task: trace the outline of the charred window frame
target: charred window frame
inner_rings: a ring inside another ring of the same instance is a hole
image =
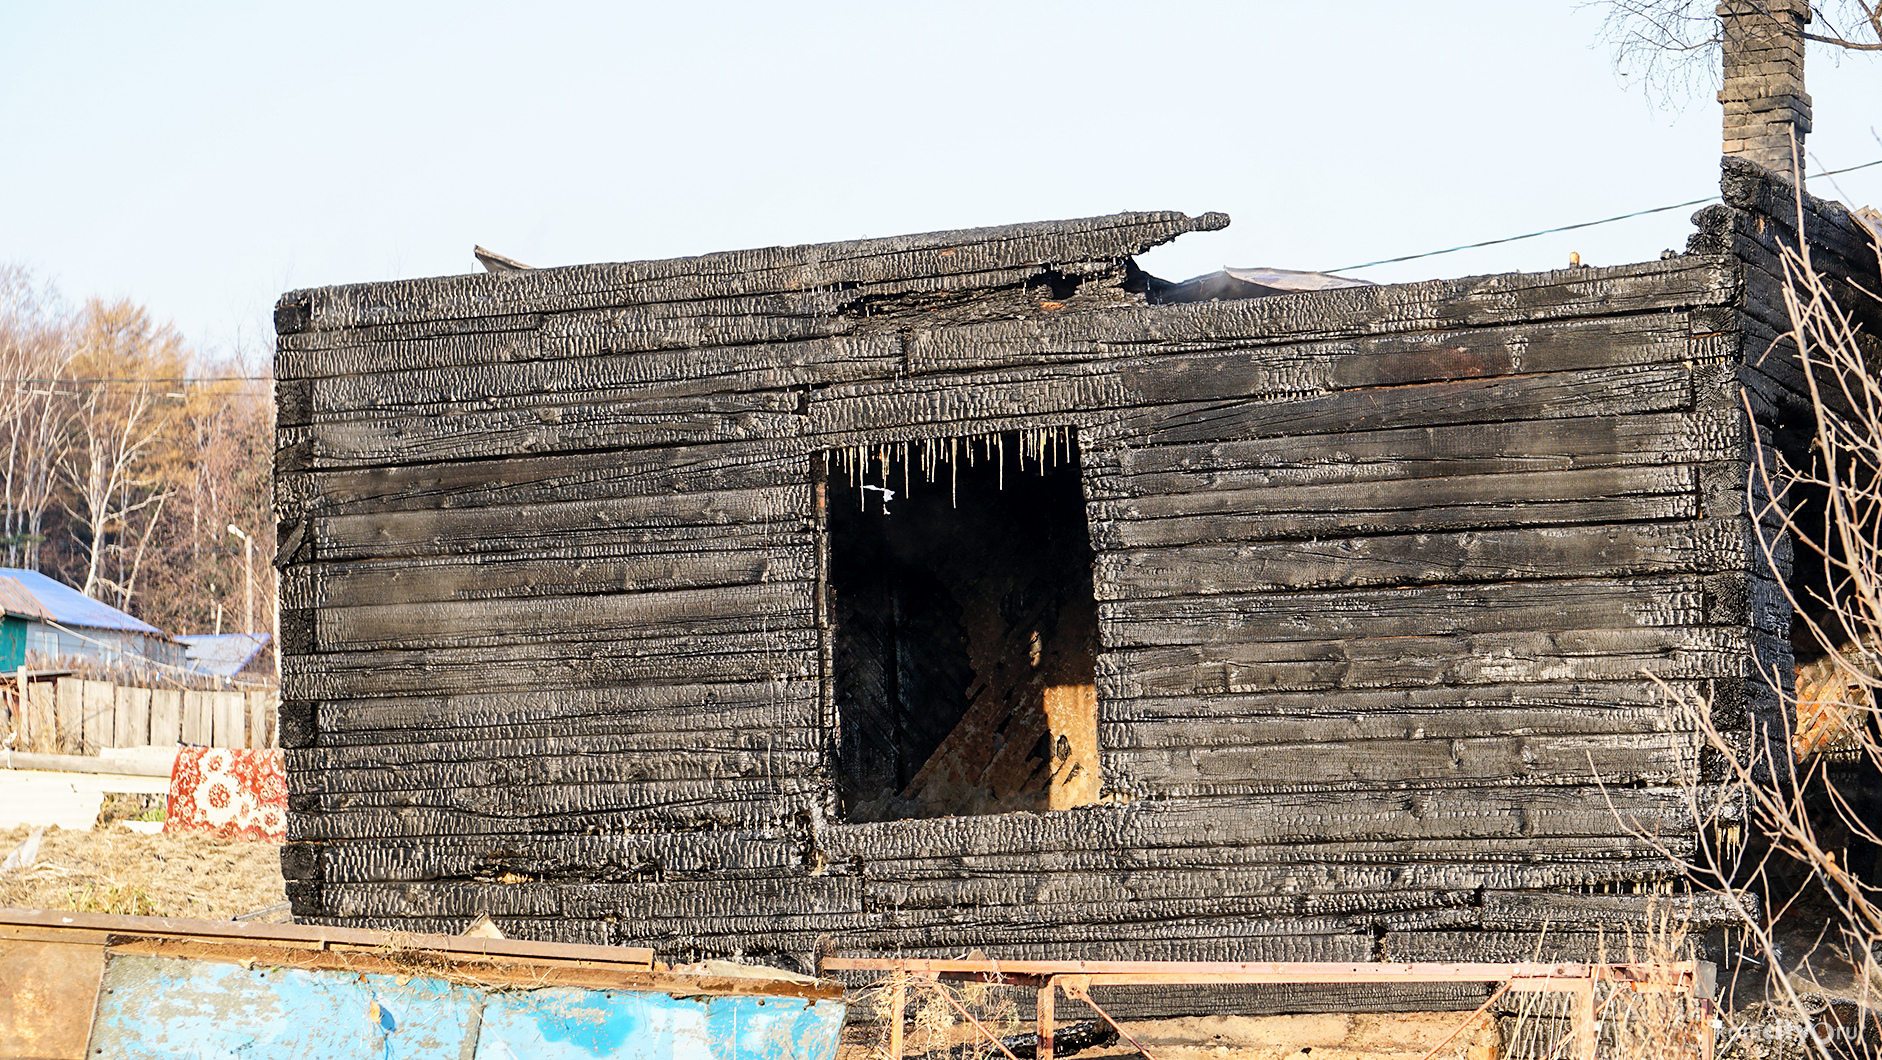
[[[820,557],[819,606],[829,750],[841,819],[852,823],[1067,808],[1096,801],[1101,791],[1096,732],[1095,665],[1098,647],[1092,551],[1077,432],[1067,425],[980,436],[918,440],[826,451],[812,458]]]

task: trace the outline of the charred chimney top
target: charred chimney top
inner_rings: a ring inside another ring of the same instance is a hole
[[[1792,133],[1795,139],[1796,158],[1802,159],[1805,136],[1811,129],[1811,101],[1804,89],[1804,27],[1812,18],[1807,0],[1723,0],[1715,10],[1721,21],[1723,48],[1723,87],[1717,96],[1723,107],[1723,154],[1753,161],[1794,180],[1798,175],[1793,160]]]

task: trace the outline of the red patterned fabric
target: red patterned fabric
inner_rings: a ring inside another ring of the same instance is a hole
[[[282,842],[285,834],[286,789],[283,754],[279,749],[244,749],[190,747],[180,748],[171,775],[165,831],[206,831],[227,838],[244,838]]]

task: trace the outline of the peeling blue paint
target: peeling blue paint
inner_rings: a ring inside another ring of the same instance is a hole
[[[832,1060],[846,1009],[843,1002],[748,996],[674,997],[660,993],[572,988],[509,989],[331,970],[252,967],[201,960],[114,954],[107,959],[90,1048],[92,1060],[156,1060],[160,1058],[241,1058],[245,1060],[403,1060],[422,1057],[467,1060],[592,1060]]]
[[[589,1060],[600,1057],[647,1060],[814,1060],[834,1056],[844,1014],[843,1002],[741,996],[674,998],[663,994],[555,988],[492,996],[485,1010],[478,1059],[507,1060],[511,1056],[561,1060]]]
[[[431,979],[407,979],[345,972],[244,966],[209,961],[113,954],[108,958],[93,1027],[91,1056],[96,1060],[189,1057],[295,1058],[299,1060],[358,1057],[366,1060],[470,1056],[462,1048],[484,998],[480,991]]]

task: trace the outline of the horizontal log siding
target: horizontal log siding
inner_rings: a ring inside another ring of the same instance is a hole
[[[1362,960],[1415,952],[1475,932],[1474,952],[1501,953],[1517,933],[1593,901],[1616,923],[1645,909],[1607,890],[1661,880],[1700,839],[1678,786],[1713,781],[1667,692],[1706,698],[1728,728],[1773,707],[1756,660],[1780,657],[1787,618],[1746,514],[1744,266],[1715,218],[1712,249],[1662,262],[1155,307],[1126,292],[1129,254],[1219,219],[1159,214],[659,262],[334,288],[285,296],[279,320],[284,708],[292,841],[283,853],[297,918],[450,931],[484,911],[515,935],[654,944],[671,954],[869,954]],[[1079,429],[1100,607],[1099,726],[1107,804],[1060,812],[850,825],[835,823],[811,461],[822,449],[1046,426]]]

